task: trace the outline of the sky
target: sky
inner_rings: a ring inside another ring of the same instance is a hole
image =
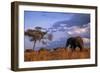
[[[43,40],[40,42],[37,41],[36,45],[34,49],[37,50],[39,50],[41,48],[51,49],[59,47],[65,47],[66,42],[69,37],[81,36],[83,39],[85,48],[86,47],[90,47],[90,14],[78,13],[69,13],[65,12],[67,13],[59,12],[45,12],[41,11],[43,12],[39,11],[24,11],[24,31],[27,31],[29,29],[35,29],[35,27],[40,27],[46,30],[42,30],[45,31],[47,30],[48,32],[48,34],[52,34],[53,36],[53,37],[52,41],[47,40]],[[24,44],[25,49],[32,49],[34,42],[30,41],[30,37],[26,36],[25,35]],[[47,44],[40,43],[43,41],[47,43]]]

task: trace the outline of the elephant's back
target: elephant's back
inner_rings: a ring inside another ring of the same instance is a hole
[[[81,44],[83,44],[83,38],[79,36],[78,36],[75,38],[77,39],[75,40]]]
[[[77,40],[75,38],[71,37],[67,39],[67,43],[73,43]]]

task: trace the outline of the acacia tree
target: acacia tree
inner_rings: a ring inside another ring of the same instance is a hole
[[[34,41],[33,49],[34,49],[37,41],[42,41],[40,40],[44,38],[44,35],[46,35],[48,31],[44,32],[40,30],[43,28],[39,27],[35,27],[35,29],[27,29],[29,30],[25,31],[25,35],[31,37],[31,40],[29,41]],[[51,36],[47,39],[51,40]]]

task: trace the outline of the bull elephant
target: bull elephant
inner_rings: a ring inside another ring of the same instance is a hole
[[[72,51],[75,51],[76,47],[80,48],[80,50],[81,52],[84,47],[84,45],[82,37],[78,36],[76,37],[72,37],[68,38],[66,44],[65,48],[69,47],[70,49],[71,47]]]

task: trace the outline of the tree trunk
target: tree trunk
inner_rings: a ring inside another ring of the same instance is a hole
[[[33,51],[35,48],[36,40],[35,42],[34,40]]]

